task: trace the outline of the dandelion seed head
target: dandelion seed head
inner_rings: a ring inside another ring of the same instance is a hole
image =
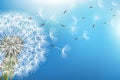
[[[29,16],[23,13],[16,12],[12,11],[13,12],[8,12],[1,14],[0,15],[0,47],[0,65],[1,65],[7,53],[9,53],[9,55],[8,56],[17,54],[16,55],[18,60],[18,63],[15,64],[14,75],[17,76],[23,76],[28,75],[28,73],[34,70],[38,67],[39,63],[44,61],[45,60],[46,46],[47,42],[46,40],[46,36],[44,34],[44,29],[39,27],[36,21],[32,19],[28,20]]]
[[[3,38],[2,43],[1,41],[0,48],[3,50],[0,50],[4,53],[7,53],[7,56],[13,55],[17,55],[18,54],[22,51],[23,45],[23,43],[20,37],[16,36],[5,36],[5,38]]]

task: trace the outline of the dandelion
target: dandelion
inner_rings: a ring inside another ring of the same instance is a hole
[[[38,28],[38,24],[32,18],[30,19],[28,18],[30,17],[25,14],[16,12],[6,12],[8,13],[0,14],[0,48],[0,70],[2,73],[1,77],[0,79],[4,78],[6,80],[11,79],[15,76],[21,76],[28,75],[29,72],[33,70],[38,67],[39,62],[43,62],[45,60],[45,56],[44,56],[46,52],[45,46],[47,42],[46,41],[44,33],[44,30],[42,28]]]

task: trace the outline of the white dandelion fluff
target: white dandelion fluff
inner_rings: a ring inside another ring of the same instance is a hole
[[[66,45],[62,48],[62,52],[61,53],[63,58],[66,58],[68,54],[67,54],[70,50],[71,49],[70,46]]]
[[[103,8],[104,6],[104,4],[102,0],[99,0],[97,1],[98,7]]]
[[[62,58],[67,58],[68,54],[68,53],[71,49],[72,48],[68,45],[66,45],[62,48],[59,47],[53,44],[51,44],[51,47],[55,48],[61,51],[61,54]]]
[[[74,38],[74,40],[82,39],[87,40],[91,39],[90,38],[88,32],[89,31],[83,31],[82,35]]]
[[[57,41],[59,39],[56,37],[57,33],[56,30],[53,28],[51,28],[49,32],[49,36],[53,41]]]
[[[72,26],[71,25],[70,30],[72,33],[73,34],[77,31],[77,27],[76,26]]]
[[[77,25],[78,21],[77,17],[73,16],[72,15],[73,23],[71,24],[76,25]]]
[[[68,27],[67,27],[72,35],[78,34],[79,30],[78,32],[79,28],[78,23],[79,19],[77,17],[73,16],[72,15],[72,20],[73,20],[71,25]]]
[[[84,31],[83,34],[83,39],[88,40],[89,40],[89,36],[87,31]]]
[[[44,30],[42,28],[38,28],[38,23],[37,25],[36,21],[35,21],[25,14],[16,12],[9,12],[1,14],[0,15],[0,64],[2,68],[3,74],[8,74],[9,77],[12,78],[16,75],[17,76],[22,76],[26,75],[31,71],[35,69],[41,61],[42,63],[45,59],[45,55],[46,51],[45,46],[47,44],[46,40],[46,36],[44,34]]]
[[[94,16],[94,21],[97,21],[101,18],[97,15]]]

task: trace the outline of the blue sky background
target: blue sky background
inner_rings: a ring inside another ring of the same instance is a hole
[[[31,72],[28,76],[24,76],[21,80],[120,80],[120,28],[120,24],[119,26],[120,20],[120,5],[119,7],[120,1],[118,0],[39,0],[30,0],[32,1],[26,0],[0,0],[0,11],[2,12],[14,10],[28,13],[37,18],[40,23],[40,24],[44,22],[47,24],[43,27],[47,30],[46,31],[52,28],[56,29],[58,41],[55,42],[50,39],[49,38],[49,42],[54,44],[58,47],[62,48],[65,44],[70,45],[71,49],[66,59],[61,58],[61,51],[52,47],[48,46],[49,52],[44,63],[40,63],[39,68],[35,71]],[[82,39],[74,40],[75,37],[81,37],[84,31],[87,31],[89,36],[89,40]],[[67,28],[60,27],[63,23]],[[63,14],[64,10],[68,10],[66,14]],[[95,24],[95,28],[91,28],[93,24]],[[84,20],[80,18],[82,17],[86,17]],[[19,80],[16,76],[14,80]],[[71,27],[74,27],[74,30],[72,31]],[[93,5],[93,8],[88,8]],[[75,22],[75,19],[77,19],[77,22]],[[112,7],[112,11],[110,10]],[[106,22],[106,24],[103,23]]]

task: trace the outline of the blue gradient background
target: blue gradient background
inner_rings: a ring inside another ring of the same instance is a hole
[[[75,36],[70,34],[68,30],[62,28],[57,24],[52,23],[58,28],[58,36],[59,41],[54,43],[56,45],[62,47],[65,45],[63,44],[67,44],[71,46],[71,50],[67,58],[66,59],[62,59],[60,55],[60,51],[59,51],[56,49],[49,47],[49,53],[46,59],[47,59],[45,63],[40,64],[39,69],[37,69],[37,71],[31,73],[27,76],[26,76],[21,79],[17,79],[19,78],[15,77],[14,80],[120,80],[120,46],[115,44],[113,39],[111,37],[109,29],[110,29],[110,25],[108,24],[104,25],[103,22],[105,21],[109,21],[111,17],[110,17],[112,13],[110,12],[110,8],[113,6],[110,4],[112,0],[104,0],[105,7],[104,9],[94,8],[91,10],[90,11],[89,7],[92,3],[83,4],[82,6],[76,5],[78,6],[74,9],[69,11],[63,18],[59,19],[58,20],[59,23],[63,23],[66,25],[72,24],[71,23],[71,21],[69,17],[72,15],[79,17],[85,16],[88,18],[85,20],[79,20],[77,26],[82,28],[78,31],[82,33],[82,31],[86,30],[89,32],[90,38],[89,40],[79,40],[75,41],[74,38],[77,34]],[[34,15],[35,14],[37,13],[37,6],[29,4],[29,2],[25,4],[24,1],[25,0],[0,0],[0,11],[2,12],[12,10],[14,10],[26,12]],[[92,21],[91,18],[95,13],[99,13],[99,14],[104,17],[100,20],[96,22]],[[92,29],[91,26],[94,22],[96,25],[95,29]],[[113,1],[119,2],[119,0],[115,0]]]

